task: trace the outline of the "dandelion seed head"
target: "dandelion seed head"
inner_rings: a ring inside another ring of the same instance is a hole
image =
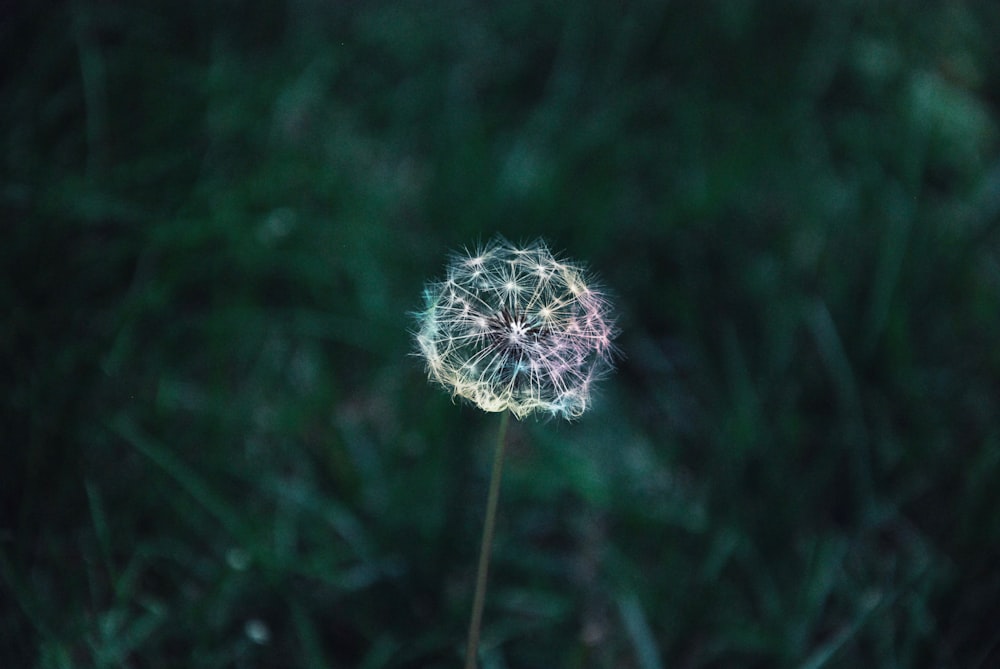
[[[610,368],[616,331],[609,301],[578,264],[555,257],[541,240],[519,248],[499,236],[484,246],[452,255],[443,280],[430,283],[424,288],[424,309],[417,314],[418,328],[414,335],[419,353],[425,360],[429,379],[488,412],[511,411],[518,419],[537,411],[573,420],[588,409],[593,381]]]

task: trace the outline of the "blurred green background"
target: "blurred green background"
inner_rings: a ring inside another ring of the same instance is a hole
[[[451,667],[461,663],[497,416],[457,404],[427,383],[408,332],[424,281],[440,275],[448,251],[501,232],[513,240],[540,237],[594,269],[617,296],[623,357],[591,412],[576,424],[528,420],[512,425],[484,629],[484,668],[995,667],[1000,657],[1000,4],[983,2],[536,2],[57,2],[0,2],[0,221],[0,440],[0,667]]]

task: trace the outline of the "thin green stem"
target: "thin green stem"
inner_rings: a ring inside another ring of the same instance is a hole
[[[505,411],[502,416],[499,428],[491,477],[478,566],[476,587],[470,624],[465,669],[475,669],[479,644],[482,615],[484,605],[488,571],[498,503],[507,429],[509,421],[509,412]]]

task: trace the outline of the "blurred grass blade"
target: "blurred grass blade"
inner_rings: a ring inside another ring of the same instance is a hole
[[[640,669],[664,669],[655,640],[638,597],[633,592],[629,594],[619,597],[618,604],[623,623],[634,648]]]
[[[110,534],[106,510],[98,488],[89,478],[85,483],[85,487],[90,513],[105,569],[112,583],[117,584],[118,580],[113,566]]]
[[[859,611],[853,622],[845,626],[825,643],[818,648],[800,665],[798,669],[820,669],[828,664],[834,656],[863,626],[872,612],[879,607],[883,600],[879,595],[873,594],[864,598]]]
[[[25,583],[19,576],[3,551],[0,551],[0,584],[6,584],[6,591],[11,594],[26,618],[42,638],[54,638],[52,628],[41,610],[37,599],[38,594]]]
[[[356,557],[363,560],[373,560],[376,552],[373,546],[373,542],[364,524],[349,508],[333,499],[320,497],[300,482],[292,481],[269,481],[265,488],[274,495],[279,504],[290,504],[299,509],[303,509],[313,513],[322,518],[351,549]]]
[[[101,616],[98,626],[98,636],[90,642],[97,666],[117,667],[127,665],[129,656],[142,646],[152,635],[168,621],[167,611],[150,609],[139,615],[130,618],[127,610],[120,608],[108,612]]]
[[[887,224],[877,263],[871,300],[869,307],[867,330],[864,348],[866,355],[871,355],[885,330],[893,307],[892,301],[899,287],[903,263],[910,241],[915,205],[910,196],[897,187],[888,189],[886,198],[891,207],[887,208],[886,216]]]
[[[301,650],[302,663],[303,669],[324,669],[330,665],[324,656],[319,634],[314,623],[310,618],[303,606],[295,599],[291,599],[288,603],[291,610],[292,619]]]
[[[852,418],[858,417],[861,412],[860,394],[849,356],[832,315],[824,302],[816,300],[809,313],[809,324],[820,355],[829,373],[841,410]]]
[[[867,433],[864,421],[864,413],[859,385],[851,363],[851,359],[831,313],[826,304],[820,300],[815,302],[808,315],[808,323],[814,337],[818,351],[828,371],[844,420],[844,426],[847,431],[847,441],[851,447],[855,490],[863,509],[863,516],[869,520],[874,517],[874,487]]]
[[[245,537],[247,532],[239,513],[222,499],[211,491],[208,485],[180,460],[154,440],[143,434],[133,420],[126,415],[120,414],[109,423],[112,430],[128,443],[162,469],[236,537]]]

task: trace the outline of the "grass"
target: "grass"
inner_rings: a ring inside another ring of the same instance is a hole
[[[940,2],[920,9],[844,2],[821,8],[789,2],[451,6],[447,3],[250,4],[43,2],[9,8],[0,23],[0,126],[4,143],[0,303],[0,665],[32,667],[444,667],[461,663],[496,419],[428,387],[406,331],[424,281],[440,274],[445,252],[499,232],[512,239],[541,237],[594,267],[618,296],[624,357],[589,414],[577,423],[512,423],[483,630],[483,667],[989,667],[999,659],[1000,550],[1000,282],[997,10]]]

